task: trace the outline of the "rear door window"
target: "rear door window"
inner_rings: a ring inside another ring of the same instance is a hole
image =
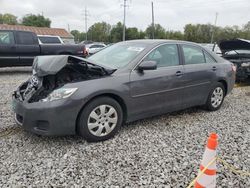
[[[182,45],[183,52],[185,63],[186,65],[193,64],[199,64],[206,63],[204,55],[202,49],[199,48],[194,46],[188,45]]]
[[[10,45],[15,43],[14,38],[14,36],[13,32],[5,31],[0,31],[0,45]]]
[[[175,66],[179,65],[179,62],[178,49],[176,44],[166,44],[158,47],[149,54],[144,60],[149,61],[153,61],[157,62],[157,67],[162,67]]]
[[[18,44],[27,45],[32,45],[36,44],[36,41],[32,33],[26,32],[17,32],[17,40]]]

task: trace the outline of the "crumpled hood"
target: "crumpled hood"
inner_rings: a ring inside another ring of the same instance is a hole
[[[84,58],[76,57],[78,56],[64,55],[50,55],[48,56],[38,56],[34,59],[32,68],[33,70],[33,74],[35,74],[40,77],[48,75],[53,75],[60,71],[63,67],[65,67],[67,63],[77,63],[84,62],[89,64],[98,66],[104,68],[107,72],[110,71],[111,71],[111,69],[101,66],[98,65]]]
[[[67,64],[69,56],[63,55],[57,55],[53,56],[38,56],[34,59],[32,69],[33,69],[33,73],[37,74],[39,76],[51,75],[55,74],[59,71]]]
[[[228,51],[235,50],[250,50],[250,40],[240,39],[235,39],[233,40],[226,40],[220,41],[218,45],[220,48],[223,54]]]

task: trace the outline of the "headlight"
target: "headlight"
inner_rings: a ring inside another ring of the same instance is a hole
[[[48,95],[49,96],[41,100],[41,102],[46,102],[62,99],[67,98],[71,96],[78,88],[59,88],[61,89],[57,89],[53,91],[53,92]]]

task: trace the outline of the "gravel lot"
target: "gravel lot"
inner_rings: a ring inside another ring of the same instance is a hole
[[[220,136],[218,155],[239,169],[250,171],[250,86],[235,88],[232,93],[226,98],[221,110],[214,112],[207,112],[198,108],[194,108],[139,121],[123,126],[120,132],[113,139],[99,143],[88,143],[77,136],[59,137],[42,137],[25,132],[16,125],[13,119],[13,114],[11,110],[11,92],[24,80],[30,75],[30,68],[6,68],[0,70],[0,82],[1,86],[0,95],[0,146],[0,187],[35,186],[59,186],[68,187],[72,186],[79,187],[85,185],[85,187],[180,187],[186,187],[195,176],[204,151],[204,144],[209,133],[215,130]],[[241,177],[234,174],[219,164],[218,169],[217,183],[218,187],[250,187],[250,177]],[[4,131],[13,131],[9,136],[3,136]]]

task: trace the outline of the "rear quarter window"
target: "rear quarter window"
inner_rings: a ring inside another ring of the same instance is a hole
[[[33,33],[25,32],[18,32],[17,35],[17,42],[18,44],[27,45],[32,45],[37,44],[37,42],[35,38]]]
[[[210,56],[206,51],[204,51],[204,55],[205,57],[206,63],[217,63],[215,59],[212,57],[211,58],[211,54]]]
[[[56,37],[52,37],[40,36],[38,37],[40,41],[44,44],[61,44],[61,41]]]

